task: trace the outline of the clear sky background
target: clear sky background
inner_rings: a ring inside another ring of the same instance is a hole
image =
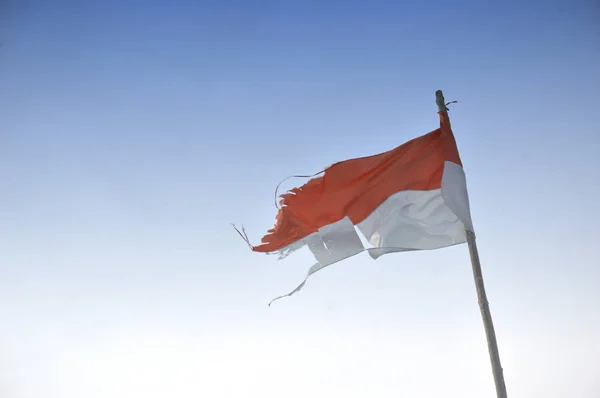
[[[243,224],[255,244],[275,221],[274,187],[291,174],[312,174],[336,161],[387,150],[438,127],[434,91],[443,88],[447,100],[457,100],[450,113],[466,173],[484,273],[510,397],[593,398],[600,396],[600,229],[600,109],[600,5],[595,1],[282,1],[83,1],[4,1],[0,33],[0,398],[309,397],[493,397],[494,388],[466,245],[435,251],[392,255],[373,261],[364,253],[316,274],[299,294],[266,307],[270,299],[294,288],[314,261],[309,252],[298,252],[285,260],[250,252],[229,223]]]

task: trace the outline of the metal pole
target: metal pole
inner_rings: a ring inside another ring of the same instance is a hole
[[[475,238],[475,234],[471,231],[466,231],[467,241],[471,259],[472,268],[480,310],[486,334],[488,348],[496,390],[497,398],[507,398],[507,393],[499,353],[494,327],[485,289],[479,256]],[[442,91],[438,90],[436,93],[436,101],[439,112],[447,113],[448,109],[446,105]]]

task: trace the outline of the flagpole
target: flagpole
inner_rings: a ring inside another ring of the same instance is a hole
[[[488,348],[496,390],[497,398],[507,398],[507,393],[499,353],[494,327],[485,289],[483,277],[476,241],[475,234],[471,231],[466,231],[468,246],[471,260],[472,268],[480,310],[486,334]],[[436,93],[436,102],[439,112],[447,113],[448,109],[446,105],[442,91],[438,90]]]

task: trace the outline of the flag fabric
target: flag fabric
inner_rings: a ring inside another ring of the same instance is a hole
[[[465,174],[447,113],[441,111],[439,128],[386,152],[371,156],[342,161],[334,164],[304,185],[282,195],[275,225],[263,238],[260,246],[251,246],[253,251],[279,255],[283,258],[298,249],[307,246],[318,261],[309,271],[307,277],[322,268],[365,251],[374,259],[386,254],[403,251],[436,249],[466,242],[466,231],[473,232]],[[358,234],[359,230],[372,247],[365,247]],[[297,292],[307,279],[303,283],[285,297]]]

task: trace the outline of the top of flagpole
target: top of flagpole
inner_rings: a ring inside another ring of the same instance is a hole
[[[441,90],[437,90],[436,93],[436,103],[438,107],[438,111],[441,112],[446,112],[449,110],[446,106],[444,96]]]

